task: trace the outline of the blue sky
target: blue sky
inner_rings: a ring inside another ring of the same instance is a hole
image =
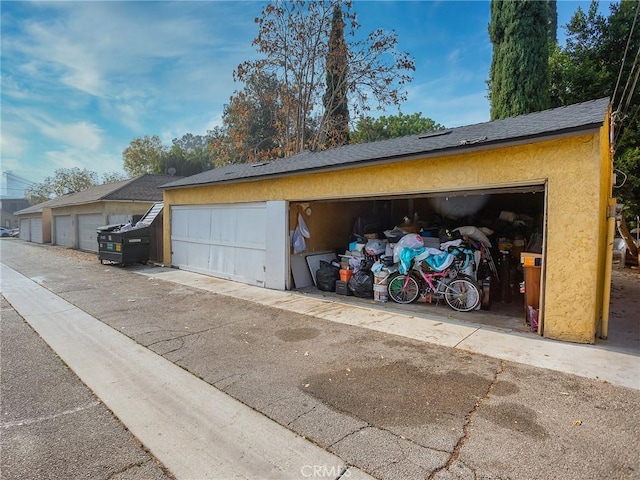
[[[251,42],[258,31],[253,19],[260,15],[264,3],[244,1],[112,2],[83,1],[63,2],[1,2],[1,149],[2,169],[38,183],[59,168],[85,168],[98,173],[123,172],[122,152],[136,136],[158,135],[166,145],[186,133],[202,134],[220,123],[223,106],[240,85],[233,82],[232,73],[240,62],[257,56]],[[442,1],[356,1],[354,7],[363,33],[379,28],[397,31],[400,50],[409,52],[417,62],[413,81],[408,87],[408,101],[400,107],[403,114],[421,113],[448,127],[488,121],[489,111],[485,84],[493,52],[487,33],[490,12],[489,1]],[[586,12],[590,1],[558,0],[558,21],[561,44],[564,26],[580,4]],[[601,1],[600,9],[606,14],[610,2]],[[382,113],[395,116],[397,108]]]

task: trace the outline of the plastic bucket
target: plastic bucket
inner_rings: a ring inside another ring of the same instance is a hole
[[[387,303],[388,299],[387,284],[380,284],[376,283],[373,285],[374,301],[383,303]]]
[[[382,285],[387,286],[387,281],[389,274],[387,271],[383,270],[374,273],[374,284],[377,285]]]
[[[340,275],[340,280],[344,282],[348,282],[350,279],[352,275],[352,270],[346,269],[340,269],[339,273]]]

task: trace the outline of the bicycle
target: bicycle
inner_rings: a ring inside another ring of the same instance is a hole
[[[453,257],[438,269],[434,269],[427,261],[430,254],[426,252],[413,258],[406,273],[396,273],[391,275],[389,279],[387,289],[390,298],[397,303],[404,304],[413,303],[422,295],[431,294],[438,300],[443,298],[449,307],[456,311],[467,312],[477,309],[482,299],[481,290],[477,283],[469,276],[459,273],[454,264]]]

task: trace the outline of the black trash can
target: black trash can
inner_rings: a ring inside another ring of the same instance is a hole
[[[107,225],[97,229],[97,234],[99,246],[98,253],[98,257],[102,265],[106,261],[117,264],[122,265],[137,263],[145,263],[149,260],[150,244],[150,227],[133,228],[127,231],[119,231],[124,225]]]

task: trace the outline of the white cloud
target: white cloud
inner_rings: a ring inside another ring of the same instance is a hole
[[[25,139],[12,133],[4,124],[3,127],[0,131],[0,149],[2,160],[2,169],[6,168],[5,164],[8,158],[17,157],[22,156],[27,149],[27,143]]]
[[[102,136],[103,132],[96,125],[85,122],[67,123],[61,123],[48,119],[32,119],[33,122],[42,134],[54,140],[74,148],[79,148],[86,151],[93,152],[99,150],[102,144]]]
[[[2,86],[2,97],[9,98],[16,100],[24,100],[31,99],[33,96],[16,81],[15,77],[8,75],[3,74],[0,79],[0,82]]]
[[[140,93],[158,79],[157,66],[164,62],[176,62],[176,66],[191,59],[200,65],[200,71],[210,70],[207,80],[212,82],[214,73],[220,69],[220,65],[208,65],[202,55],[204,51],[215,49],[218,57],[224,58],[225,45],[234,40],[224,34],[234,26],[223,12],[214,12],[225,7],[223,3],[215,9],[207,6],[217,4],[177,2],[158,3],[134,2],[64,2],[41,4],[46,9],[53,9],[58,15],[55,20],[41,19],[28,22],[25,29],[25,36],[13,44],[35,61],[57,69],[61,81],[71,87],[98,97],[117,95],[123,84]],[[174,74],[185,77],[193,75],[193,70],[178,71]],[[196,83],[201,83],[204,78],[198,78]],[[231,70],[226,72],[230,79]]]
[[[67,169],[74,168],[85,169],[96,172],[100,177],[103,173],[110,172],[122,172],[123,168],[122,157],[113,154],[101,152],[88,153],[80,149],[70,148],[58,151],[54,150],[46,152],[44,158],[47,163],[49,173],[46,175],[52,175],[55,170],[61,168]]]

